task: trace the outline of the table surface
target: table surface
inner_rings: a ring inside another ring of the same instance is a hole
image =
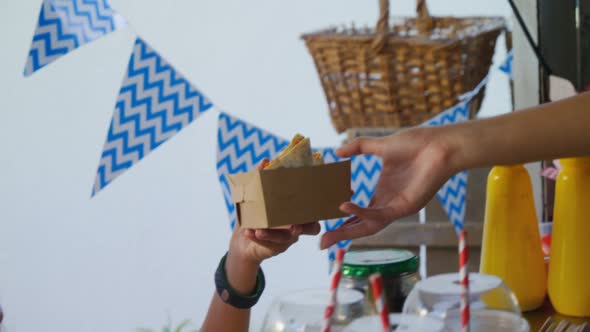
[[[543,324],[547,319],[547,318],[552,317],[556,321],[568,320],[570,322],[574,324],[581,324],[585,322],[590,324],[590,317],[583,318],[579,318],[562,315],[556,312],[552,306],[549,300],[547,299],[543,306],[536,310],[523,313],[524,316],[528,321],[533,332],[539,331]]]

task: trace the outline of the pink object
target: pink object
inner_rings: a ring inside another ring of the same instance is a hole
[[[390,332],[389,310],[385,298],[383,287],[383,282],[382,277],[380,273],[370,275],[369,279],[373,294],[375,302],[376,307],[382,324],[382,332]]]
[[[341,277],[341,271],[342,263],[345,253],[344,249],[338,249],[333,265],[332,270],[331,280],[330,287],[330,297],[329,302],[325,309],[324,316],[324,323],[322,328],[322,332],[331,332],[332,319],[335,309],[337,302],[337,291],[338,287]]]
[[[467,269],[468,261],[468,247],[466,241],[467,233],[463,229],[459,236],[459,271],[460,283],[462,287],[461,298],[461,327],[463,332],[469,332],[470,309],[469,302],[469,274]]]
[[[555,180],[556,180],[557,176],[558,176],[559,172],[562,168],[559,162],[559,160],[553,160],[554,167],[549,166],[541,170],[541,175],[550,179]]]
[[[559,171],[557,168],[553,167],[546,167],[541,171],[541,175],[544,177],[554,180],[557,178]]]

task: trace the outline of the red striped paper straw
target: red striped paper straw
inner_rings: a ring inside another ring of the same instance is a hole
[[[322,332],[331,332],[332,319],[335,309],[337,302],[337,291],[341,276],[341,271],[342,263],[345,253],[344,249],[338,249],[332,268],[331,280],[329,292],[330,292],[329,302],[325,309],[324,316],[324,320],[322,330]]]
[[[463,229],[459,236],[459,271],[460,283],[462,287],[461,298],[461,324],[462,332],[469,332],[470,309],[469,302],[469,274],[467,269],[468,261],[468,248],[466,242],[467,233]]]
[[[374,299],[378,314],[380,318],[382,325],[382,332],[389,332],[390,330],[389,311],[383,288],[383,281],[382,277],[380,273],[375,273],[370,276],[369,279],[373,294]]]

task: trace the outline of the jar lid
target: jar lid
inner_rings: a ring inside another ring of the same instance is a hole
[[[447,274],[441,274],[433,276],[419,282],[416,286],[417,289],[426,294],[445,295],[459,296],[463,293],[463,288],[460,283],[458,273],[449,273]],[[469,273],[469,291],[471,295],[481,294],[489,292],[501,286],[502,281],[499,277],[491,275],[476,273]]]
[[[343,263],[342,272],[343,276],[358,277],[367,277],[374,273],[380,273],[384,276],[390,276],[410,272],[416,272],[419,265],[418,257],[411,252],[406,250],[392,249],[378,249],[374,250],[360,250],[350,251],[345,255]]]

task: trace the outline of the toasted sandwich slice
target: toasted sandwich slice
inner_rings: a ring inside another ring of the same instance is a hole
[[[286,168],[291,168],[309,166],[314,165],[314,159],[312,155],[311,143],[309,139],[297,133],[289,145],[273,160],[263,169],[270,170],[283,167]]]
[[[322,152],[318,151],[313,154],[313,165],[322,165],[324,164],[324,160],[322,154]]]

